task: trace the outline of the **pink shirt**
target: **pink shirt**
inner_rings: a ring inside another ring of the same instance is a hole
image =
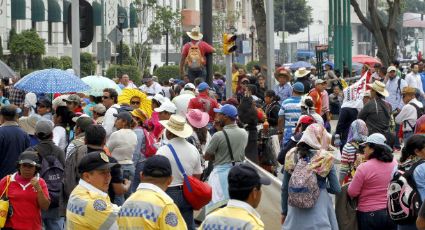
[[[387,189],[393,174],[397,162],[394,158],[393,162],[388,163],[380,161],[376,159],[372,159],[359,165],[357,169],[353,179],[349,186],[348,191],[348,195],[351,197],[358,197],[358,210],[362,212],[368,212],[380,210],[387,208]]]

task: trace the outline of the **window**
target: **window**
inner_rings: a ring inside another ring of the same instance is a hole
[[[51,45],[52,45],[52,22],[48,22],[48,44]]]
[[[36,30],[36,21],[32,21],[32,26],[30,27],[34,30]]]

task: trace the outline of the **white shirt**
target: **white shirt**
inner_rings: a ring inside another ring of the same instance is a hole
[[[186,116],[189,102],[192,98],[195,98],[195,96],[193,92],[189,90],[184,90],[186,91],[182,91],[182,93],[174,98],[173,99],[172,101],[175,105],[177,109],[176,112],[176,114],[178,114],[184,117]]]
[[[53,142],[60,148],[65,151],[65,149],[67,145],[67,141],[66,130],[61,126],[55,126],[52,132],[53,134]]]
[[[112,157],[113,157],[121,164],[132,164],[133,153],[134,153],[136,148],[137,142],[137,136],[132,129],[121,129],[116,131],[111,134],[109,139],[106,144],[111,153]]]
[[[418,89],[421,93],[422,94],[424,93],[422,84],[421,77],[419,73],[415,74],[412,71],[411,73],[407,75],[405,79],[407,83],[408,86]]]
[[[412,105],[408,104],[413,103],[417,105],[419,108],[423,108],[423,104],[416,99],[417,98],[413,98],[409,103],[403,106],[402,110],[400,112],[395,118],[395,122],[398,124],[402,124],[403,126],[403,132],[410,131],[414,131],[410,126],[414,127],[417,119],[417,113],[416,108]],[[406,121],[408,122],[403,122]]]
[[[401,109],[403,106],[402,97],[401,93],[403,88],[407,86],[407,84],[405,80],[398,77],[396,77],[391,80],[390,78],[386,83],[386,88],[389,93],[389,97],[386,97],[386,101],[390,103],[393,111],[397,109]],[[398,87],[398,82],[400,78],[400,87]]]
[[[230,199],[227,204],[227,207],[233,207],[240,208],[245,210],[251,214],[255,216],[259,219],[261,219],[261,217],[259,213],[249,204],[245,202],[233,199]]]
[[[158,93],[161,93],[162,91],[162,87],[159,83],[155,82],[153,82],[151,86],[148,87],[146,84],[143,84],[139,89],[143,92],[144,92],[149,95],[147,96],[152,96]]]
[[[120,105],[116,104],[114,104],[106,111],[102,125],[104,128],[106,132],[106,139],[108,140],[110,135],[115,131],[115,129],[114,125],[117,118],[113,116],[113,114],[117,114],[120,107]]]
[[[178,157],[187,175],[190,176],[194,174],[201,174],[202,172],[201,162],[200,158],[200,154],[196,148],[196,147],[189,143],[183,138],[177,137],[169,140],[169,144],[171,144],[175,150]],[[182,185],[184,180],[183,176],[178,167],[174,157],[171,151],[166,144],[158,149],[156,154],[164,156],[168,158],[171,164],[173,180],[169,187]]]

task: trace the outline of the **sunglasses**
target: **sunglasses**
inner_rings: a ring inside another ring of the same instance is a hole
[[[131,101],[131,103],[130,101],[131,105],[139,105],[142,103],[139,101]]]

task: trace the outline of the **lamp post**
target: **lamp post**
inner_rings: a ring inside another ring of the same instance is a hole
[[[233,25],[228,28],[230,29],[228,29],[231,34],[236,34],[237,30]],[[233,51],[231,55],[232,57],[232,63],[234,63],[234,55]]]
[[[122,33],[123,25],[125,21],[126,17],[124,14],[120,14],[118,17],[119,27],[120,32]],[[120,60],[120,65],[122,65],[123,59],[123,39],[121,39],[120,44],[120,50],[119,54]]]
[[[251,25],[249,29],[250,29],[251,35],[250,34],[251,38],[251,61],[254,61],[254,38],[255,26],[253,25]]]

